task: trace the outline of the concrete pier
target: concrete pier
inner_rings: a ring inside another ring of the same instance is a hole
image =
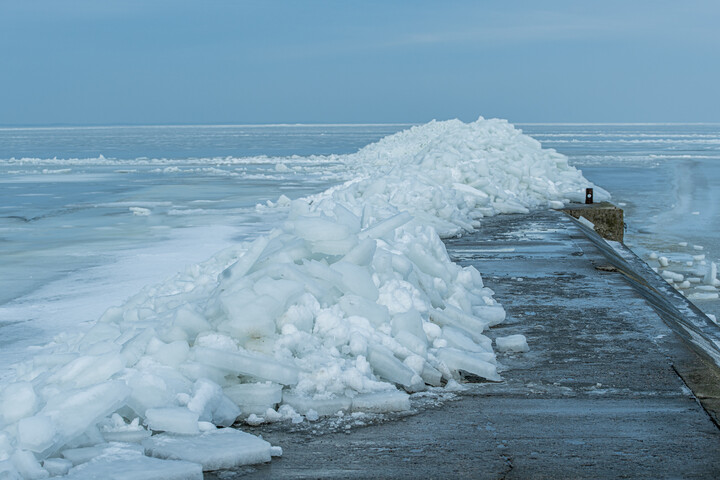
[[[623,210],[608,202],[602,202],[597,204],[570,204],[561,210],[574,218],[584,218],[595,225],[595,231],[603,238],[623,243],[625,226]]]
[[[712,408],[706,410],[678,372],[690,380],[693,375],[711,391],[715,370],[711,355],[703,355],[692,345],[692,334],[667,322],[685,307],[662,303],[665,294],[656,279],[646,282],[630,263],[615,264],[573,219],[558,211],[545,211],[524,215],[505,215],[486,219],[479,232],[446,242],[449,254],[461,264],[475,266],[508,312],[507,322],[488,331],[491,338],[518,333],[526,335],[531,351],[524,354],[498,354],[504,382],[470,385],[466,392],[439,406],[421,404],[416,414],[342,432],[315,434],[308,425],[288,432],[288,426],[247,429],[284,448],[284,456],[269,463],[236,471],[208,474],[208,478],[597,478],[720,478],[720,431],[714,422]],[[644,283],[661,297],[654,300],[632,283]],[[701,316],[692,321],[704,329]]]

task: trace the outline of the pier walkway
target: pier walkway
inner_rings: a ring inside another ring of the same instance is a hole
[[[478,233],[446,242],[450,256],[463,265],[475,265],[509,315],[505,323],[490,330],[493,337],[519,333],[526,335],[531,351],[522,355],[498,354],[505,382],[473,385],[456,399],[437,406],[424,407],[416,414],[344,432],[316,435],[305,429],[292,432],[276,429],[252,431],[284,449],[283,456],[266,465],[254,466],[234,473],[236,477],[249,478],[720,478],[720,429],[686,384],[686,380],[712,408],[712,388],[720,385],[712,370],[661,318],[651,304],[612,263],[575,221],[555,210],[524,215],[505,215],[487,219]],[[232,472],[217,472],[218,478],[233,478]]]

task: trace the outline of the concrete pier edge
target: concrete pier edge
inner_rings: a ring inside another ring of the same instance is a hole
[[[586,205],[582,207],[561,210],[570,216],[577,226],[598,249],[604,254],[608,261],[650,304],[659,316],[695,355],[694,361],[675,359],[672,366],[697,398],[714,423],[720,428],[720,328],[707,315],[669,284],[645,262],[621,241],[614,241],[615,233],[604,235],[617,227],[617,210],[623,211],[606,201],[602,204]],[[580,211],[597,222],[593,229],[578,219]],[[604,212],[615,211],[609,215],[605,214],[598,215],[592,214],[596,209]],[[611,226],[607,227],[603,222],[609,218]]]

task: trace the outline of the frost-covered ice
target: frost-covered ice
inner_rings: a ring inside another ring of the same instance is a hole
[[[269,233],[222,251],[164,283],[143,290],[120,306],[109,308],[95,324],[80,334],[64,334],[37,352],[33,359],[16,365],[15,380],[0,391],[0,468],[32,479],[62,471],[72,461],[71,478],[87,478],[126,462],[123,473],[167,468],[168,478],[196,478],[199,465],[211,469],[269,460],[273,451],[268,443],[234,430],[217,430],[245,417],[251,424],[285,418],[298,422],[343,410],[382,412],[409,409],[409,393],[459,380],[463,371],[493,381],[500,381],[488,328],[505,320],[505,313],[474,267],[462,268],[451,261],[440,238],[474,228],[481,216],[529,211],[584,199],[584,189],[592,185],[561,156],[502,121],[481,119],[468,125],[459,121],[433,122],[392,135],[342,159],[355,178],[322,193],[290,201],[287,197],[257,208],[287,211],[286,222]],[[524,336],[495,339],[499,350],[527,351]],[[152,217],[152,209],[135,205],[128,207],[133,214]],[[188,462],[192,468],[141,455],[139,444],[147,455]],[[217,446],[225,441],[237,447],[230,454]],[[596,199],[607,199],[607,193],[595,186]]]

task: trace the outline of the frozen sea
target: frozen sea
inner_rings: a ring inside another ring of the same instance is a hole
[[[295,198],[312,194],[349,179],[351,173],[339,158],[409,125],[280,125],[276,126],[192,126],[53,128],[0,128],[0,376],[33,345],[48,343],[56,333],[80,329],[98,318],[107,307],[118,304],[147,285],[158,282],[232,244],[269,230],[285,217],[255,207],[283,196]],[[720,125],[658,124],[601,125],[597,124],[531,124],[518,126],[526,133],[562,153],[592,181],[613,193],[613,200],[625,209],[628,228],[625,241],[644,258],[654,251],[680,264],[702,253],[708,262],[719,260],[720,244],[717,233],[720,222],[717,194],[720,183]],[[697,306],[710,313],[720,314],[719,301],[703,300]]]

